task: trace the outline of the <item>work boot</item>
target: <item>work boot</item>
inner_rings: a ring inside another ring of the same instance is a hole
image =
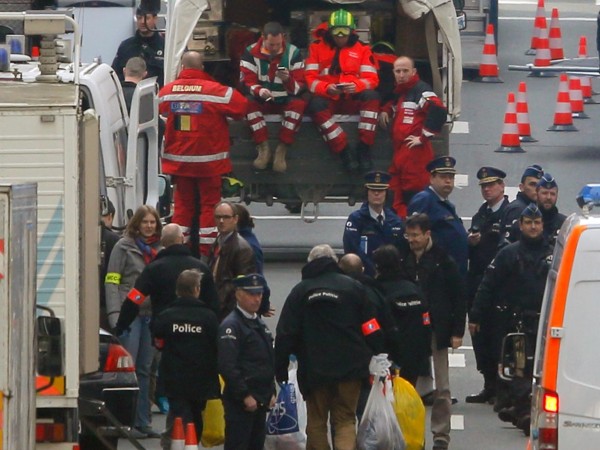
[[[287,167],[286,161],[285,159],[287,151],[287,145],[281,141],[276,148],[273,163],[273,171],[283,173],[286,171]]]
[[[271,150],[268,141],[264,141],[256,146],[258,153],[258,157],[254,160],[253,165],[256,169],[262,170],[266,169],[271,159]]]
[[[516,426],[517,420],[517,412],[515,407],[511,405],[511,407],[501,409],[498,413],[498,416],[501,421],[505,422],[509,422]]]
[[[346,146],[342,151],[340,155],[343,165],[346,171],[351,172],[356,172],[359,168],[359,164],[353,151],[350,147]]]
[[[356,148],[356,152],[358,156],[359,166],[360,171],[364,173],[373,170],[373,162],[371,156],[370,148],[365,142],[359,141]]]
[[[526,414],[517,419],[516,427],[520,429],[524,432],[525,436],[529,436],[530,434],[531,418],[530,414]]]
[[[494,396],[495,398],[495,393],[489,388],[485,388],[478,393],[469,395],[465,398],[466,403],[476,403],[480,404],[489,402]]]

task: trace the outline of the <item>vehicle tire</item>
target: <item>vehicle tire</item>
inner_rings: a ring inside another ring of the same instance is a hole
[[[107,447],[104,443],[103,443],[94,435],[80,435],[79,444],[80,446],[80,450],[116,450],[118,445],[118,437],[115,436],[105,437],[105,440],[111,445]]]

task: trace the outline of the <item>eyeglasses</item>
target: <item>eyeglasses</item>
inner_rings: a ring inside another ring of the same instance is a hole
[[[235,216],[231,215],[215,215],[214,217],[216,221],[223,220],[228,220],[233,218]]]
[[[334,36],[342,37],[347,36],[349,36],[351,32],[351,29],[347,27],[336,27],[331,29],[331,34]]]

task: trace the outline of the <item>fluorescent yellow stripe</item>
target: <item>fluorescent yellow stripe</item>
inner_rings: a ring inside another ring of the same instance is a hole
[[[113,284],[120,285],[121,281],[121,277],[122,277],[120,273],[107,273],[106,277],[105,278],[105,283],[109,284]]]

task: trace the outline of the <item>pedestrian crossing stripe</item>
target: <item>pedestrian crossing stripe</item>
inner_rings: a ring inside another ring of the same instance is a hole
[[[451,429],[454,430],[463,430],[465,429],[464,420],[464,415],[451,415],[451,421],[450,419],[451,425]]]

